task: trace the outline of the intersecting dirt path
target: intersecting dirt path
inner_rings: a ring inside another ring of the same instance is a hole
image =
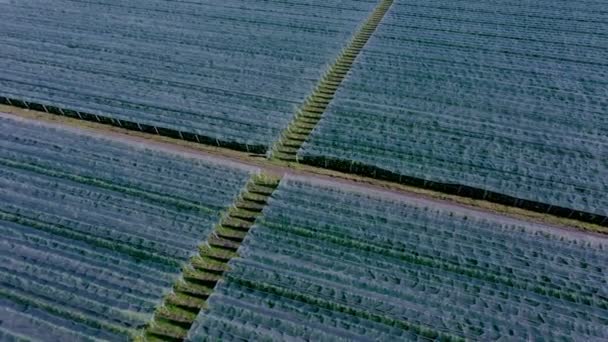
[[[65,117],[0,105],[0,117],[4,117],[27,121],[58,128],[101,137],[112,140],[181,155],[202,160],[250,170],[259,170],[275,176],[304,178],[314,182],[338,186],[381,196],[387,196],[428,206],[440,207],[491,219],[536,226],[540,229],[549,229],[575,235],[585,234],[589,236],[607,238],[608,228],[577,221],[560,218],[479,200],[475,200],[368,178],[303,165],[274,162],[261,155],[257,155],[173,139]]]

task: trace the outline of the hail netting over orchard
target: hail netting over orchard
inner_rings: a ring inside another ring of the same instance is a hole
[[[484,340],[605,340],[608,336],[607,242],[605,238],[550,229],[498,216],[425,201],[325,184],[304,179],[284,178],[238,251],[242,258],[232,260],[231,267],[209,300],[209,309],[201,314],[189,340],[286,340],[300,338],[316,341],[349,340],[373,340],[398,341],[428,338]]]
[[[371,166],[400,175],[445,184],[463,185],[523,199],[604,216],[608,215],[608,38],[608,15],[602,2],[552,1],[518,2],[505,3],[496,1],[405,1],[395,2],[362,52],[308,141],[299,154],[299,158],[322,165],[326,163],[348,170],[353,162]]]
[[[248,171],[76,133],[27,121],[16,121],[0,115],[0,340],[16,336],[45,340],[72,341],[91,337],[109,340],[123,340],[145,324],[179,275],[182,267],[219,220],[220,213],[231,204],[248,180]]]
[[[0,2],[0,71],[0,97],[12,99],[14,104],[23,101],[82,112],[157,128],[161,132],[175,136],[177,131],[190,139],[264,152],[288,124],[295,111],[377,2],[373,0],[343,0],[281,1],[240,0],[176,1],[145,0],[119,1],[115,0],[83,1],[64,0],[48,1],[27,1]]]

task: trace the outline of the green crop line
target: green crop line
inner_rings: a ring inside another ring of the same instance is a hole
[[[156,193],[146,190],[140,189],[133,185],[122,185],[109,181],[88,176],[83,176],[79,175],[52,169],[47,167],[30,163],[24,163],[3,158],[0,158],[0,165],[21,170],[33,172],[48,176],[94,186],[122,193],[147,200],[154,203],[159,203],[166,206],[171,206],[178,210],[189,210],[198,211],[211,214],[215,213],[218,208],[208,206],[185,199],[167,195],[167,194]]]
[[[21,289],[11,289],[7,287],[3,288],[0,288],[0,297],[8,299],[15,302],[29,307],[35,309],[40,309],[66,319],[85,324],[94,328],[101,329],[111,332],[127,336],[135,336],[136,331],[130,329],[126,329],[118,325],[110,323],[104,320],[99,320],[92,317],[69,309],[55,302],[52,298],[42,299],[34,299]]]
[[[486,270],[482,271],[453,262],[443,261],[438,260],[431,255],[410,252],[406,249],[399,250],[392,246],[388,248],[378,243],[367,243],[354,241],[339,234],[329,234],[317,231],[312,227],[303,227],[287,226],[268,221],[262,220],[264,227],[306,238],[311,238],[323,240],[344,248],[350,248],[362,254],[370,252],[399,260],[404,263],[420,265],[425,267],[438,269],[467,277],[481,280],[485,282],[498,284],[515,289],[534,292],[544,296],[549,296],[575,303],[599,308],[604,310],[608,309],[608,301],[602,299],[594,300],[591,295],[580,290],[566,287],[556,287],[548,283],[532,284],[513,275],[496,270]]]
[[[254,290],[290,299],[294,301],[316,306],[323,309],[342,313],[383,324],[407,331],[411,331],[429,340],[451,342],[459,342],[466,340],[463,338],[435,330],[429,327],[404,320],[399,320],[383,315],[371,312],[367,310],[362,310],[338,303],[331,302],[302,293],[296,292],[269,284],[252,281],[231,276],[228,276],[232,282],[239,284],[241,286]]]
[[[327,107],[334,97],[337,90],[351,68],[356,58],[373,34],[392,4],[394,0],[381,0],[380,4],[376,7],[360,29],[356,33],[349,43],[323,77],[318,83],[313,92],[298,109],[292,121],[275,144],[270,153],[270,158],[286,162],[298,162],[297,153],[301,146],[306,141],[321,118]]]
[[[174,284],[172,292],[166,296],[151,321],[136,339],[138,341],[183,341],[187,336],[189,330],[201,310],[206,309],[206,301],[212,293],[217,283],[224,278],[224,272],[229,270],[228,262],[233,258],[238,256],[237,251],[248,232],[262,212],[267,201],[279,184],[280,179],[262,174],[253,176],[240,196],[212,232],[205,243],[199,247],[199,253],[190,259],[189,264],[184,267],[180,279]]]
[[[213,146],[221,147],[249,153],[259,154],[263,154],[268,150],[266,146],[257,144],[251,145],[234,141],[229,139],[223,140],[214,137],[201,134],[196,134],[184,131],[162,127],[150,125],[113,117],[110,113],[98,114],[89,113],[78,110],[62,107],[58,107],[48,104],[34,102],[21,98],[0,96],[0,105],[4,105],[12,107],[36,111],[85,121],[94,122],[102,124],[145,133],[155,135]],[[146,110],[146,108],[139,106],[138,110]],[[114,98],[106,100],[117,101]]]

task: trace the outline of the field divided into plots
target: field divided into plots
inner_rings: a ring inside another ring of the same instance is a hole
[[[26,121],[17,121],[0,115],[0,341],[21,335],[36,340],[73,341],[97,338],[104,340],[124,340],[137,334],[152,317],[153,312],[180,275],[181,269],[219,221],[221,213],[229,208],[248,180],[250,171],[112,141]]]
[[[378,2],[374,0],[304,0],[283,1],[219,0],[201,1],[134,0],[128,2],[113,0],[28,0],[22,1],[0,2],[0,71],[0,100],[5,103],[93,120],[145,131],[260,153],[264,153],[290,121],[295,111]]]
[[[395,2],[359,56],[309,139],[298,153],[299,160],[312,164],[435,189],[608,225],[608,117],[608,13],[600,2],[537,1],[533,2],[461,1],[434,0],[422,2],[406,0]]]
[[[608,336],[607,239],[599,237],[544,228],[523,222],[447,206],[294,177],[287,177],[282,180],[239,250],[240,258],[231,260],[231,268],[208,301],[210,307],[201,314],[188,340],[252,340],[261,341],[302,339],[318,341],[353,340],[378,340],[391,341],[440,339],[447,340],[605,340]]]

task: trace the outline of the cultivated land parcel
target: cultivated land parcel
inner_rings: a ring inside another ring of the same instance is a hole
[[[86,113],[128,122],[124,124],[151,131],[160,130],[168,134],[211,143],[264,152],[287,126],[296,108],[312,90],[313,86],[376,4],[373,0],[340,1],[336,0],[294,1],[255,1],[233,0],[201,1],[155,1],[139,0],[124,2],[114,0],[90,1],[38,1],[0,2],[0,70],[0,96],[10,97],[15,102],[24,101]]]
[[[608,215],[608,73],[608,16],[594,5],[583,2],[540,1],[530,2],[517,1],[507,4],[500,1],[404,1],[396,1],[377,30],[363,50],[310,138],[298,154],[305,162],[397,180],[401,178],[412,184],[440,183],[433,188],[515,204],[516,198],[533,201],[528,207],[544,205],[542,210],[559,212],[550,206],[563,207],[565,215],[569,215],[567,208],[603,216]]]
[[[608,134],[608,13],[604,1],[418,0],[133,0],[0,0],[0,102],[8,113],[0,116],[0,341],[58,341],[355,340],[523,340],[608,341],[608,237]]]
[[[0,335],[2,340],[22,335],[27,338],[46,340],[71,341],[93,338],[119,340],[134,336],[152,317],[153,312],[178,278],[182,267],[219,220],[221,211],[230,206],[250,176],[248,171],[127,145],[51,127],[0,117],[0,242],[1,246],[0,287]]]
[[[608,289],[605,273],[608,260],[606,239],[550,230],[523,222],[481,215],[460,209],[431,206],[385,195],[293,178],[284,178],[239,251],[241,257],[231,262],[232,269],[209,300],[209,309],[200,315],[198,325],[191,334],[191,340],[287,340],[300,338],[317,341],[350,340],[374,340],[391,341],[437,339],[450,340],[535,340],[543,338],[550,340],[599,340],[608,338]]]

